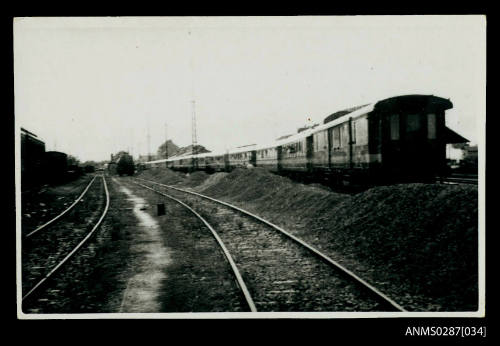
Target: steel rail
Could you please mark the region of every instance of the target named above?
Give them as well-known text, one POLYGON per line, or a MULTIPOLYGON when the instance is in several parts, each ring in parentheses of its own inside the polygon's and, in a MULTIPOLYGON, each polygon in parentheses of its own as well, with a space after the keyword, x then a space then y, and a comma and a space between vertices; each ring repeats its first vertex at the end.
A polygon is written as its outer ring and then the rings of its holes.
POLYGON ((52 219, 34 230, 26 235, 25 238, 27 238, 51 224, 60 218, 73 208, 81 199, 86 193, 95 180, 96 176, 94 176, 94 177, 87 186, 77 199, 66 209, 61 213, 52 219))
POLYGON ((327 263, 335 267, 368 289, 377 296, 390 305, 399 311, 404 312, 408 311, 368 282, 357 275, 312 246, 308 244, 299 238, 291 234, 280 227, 252 213, 231 204, 191 191, 155 182, 140 178, 135 178, 148 182, 190 194, 198 196, 229 207, 242 213, 256 219, 280 232, 299 244, 305 247, 327 263))
POLYGON ((448 177, 441 180, 445 183, 469 184, 472 185, 478 185, 478 179, 470 178, 451 177, 448 177))
POLYGON ((106 196, 106 205, 104 210, 101 216, 98 221, 93 228, 81 242, 62 260, 47 274, 28 292, 22 297, 22 302, 31 295, 45 282, 56 272, 77 252, 87 241, 94 233, 100 225, 106 215, 109 208, 110 200, 109 193, 104 175, 102 175, 103 182, 105 190, 106 196))
POLYGON ((477 181, 478 177, 478 174, 460 173, 451 173, 450 177, 455 178, 461 178, 476 179, 477 181))
POLYGON ((135 182, 136 184, 168 198, 180 204, 186 208, 190 211, 204 223, 206 227, 210 230, 213 236, 223 251, 224 254, 230 265, 237 280, 239 286, 252 313, 253 312, 257 312, 256 306, 246 285, 231 255, 222 240, 217 233, 209 223, 199 214, 193 209, 189 206, 183 202, 169 195, 164 193, 142 184, 135 182))

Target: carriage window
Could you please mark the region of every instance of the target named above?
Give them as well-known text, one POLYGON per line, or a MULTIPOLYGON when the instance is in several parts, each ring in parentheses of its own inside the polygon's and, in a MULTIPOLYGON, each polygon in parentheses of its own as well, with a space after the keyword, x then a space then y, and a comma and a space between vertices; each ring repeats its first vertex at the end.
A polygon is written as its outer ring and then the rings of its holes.
POLYGON ((340 135, 340 127, 335 127, 337 128, 334 128, 332 132, 333 132, 333 146, 334 148, 338 148, 341 146, 340 135))
POLYGON ((340 128, 340 147, 344 147, 348 139, 347 132, 348 129, 346 125, 342 125, 340 128))
POLYGON ((408 114, 407 117, 407 121, 406 128, 407 132, 410 132, 419 130, 420 126, 420 114, 408 114))
POLYGON ((398 140, 399 138, 399 131, 400 133, 399 126, 399 115, 397 114, 392 114, 390 117, 390 136, 391 140, 398 140))
POLYGON ((356 140, 358 145, 364 145, 368 143, 368 122, 367 118, 363 118, 356 121, 356 136, 357 136, 356 140))
POLYGON ((428 114, 427 115, 427 119, 428 135, 428 139, 435 139, 436 137, 436 116, 434 113, 430 113, 428 114))

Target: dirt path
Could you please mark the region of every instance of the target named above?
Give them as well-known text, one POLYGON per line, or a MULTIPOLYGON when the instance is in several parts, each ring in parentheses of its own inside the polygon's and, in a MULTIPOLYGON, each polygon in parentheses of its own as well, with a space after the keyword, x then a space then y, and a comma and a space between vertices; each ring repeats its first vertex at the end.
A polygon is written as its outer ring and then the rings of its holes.
POLYGON ((120 187, 120 191, 124 193, 128 196, 128 200, 134 203, 133 212, 139 222, 137 227, 138 233, 134 235, 135 240, 130 249, 133 259, 130 276, 128 280, 127 287, 124 293, 119 311, 125 313, 136 313, 159 312, 161 305, 159 300, 159 296, 162 282, 165 278, 165 267, 172 262, 169 253, 169 249, 164 246, 161 236, 158 223, 147 213, 141 209, 147 204, 145 200, 133 194, 129 189, 125 187, 117 180, 112 180, 120 187))

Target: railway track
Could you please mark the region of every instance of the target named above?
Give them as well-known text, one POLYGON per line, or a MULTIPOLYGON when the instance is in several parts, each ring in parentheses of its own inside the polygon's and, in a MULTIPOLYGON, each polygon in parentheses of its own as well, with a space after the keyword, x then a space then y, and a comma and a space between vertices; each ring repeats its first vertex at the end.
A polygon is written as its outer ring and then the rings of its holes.
MULTIPOLYGON (((109 207, 110 198, 105 177, 101 176, 103 183, 90 189, 97 175, 71 207, 67 209, 57 217, 31 233, 30 237, 24 239, 22 257, 22 278, 23 293, 22 297, 23 309, 26 313, 26 307, 33 308, 37 311, 35 301, 47 289, 48 283, 78 252, 89 240, 93 236, 105 217, 109 207), (88 198, 69 214, 65 224, 54 222, 62 216, 70 211, 81 199, 87 193, 88 198), (50 230, 38 232, 42 229, 50 228, 50 230), (103 191, 106 198, 102 199, 103 191), (39 233, 34 237, 35 231, 39 233)), ((39 299, 44 302, 48 299, 39 299)))
POLYGON ((222 201, 190 191, 143 179, 135 179, 136 184, 182 204, 203 220, 221 246, 234 270, 250 311, 406 311, 405 309, 360 277, 308 244, 277 226, 251 213, 222 201), (168 190, 168 193, 140 183, 138 181, 168 190))
POLYGON ((71 205, 62 212, 50 220, 46 222, 32 231, 28 233, 24 238, 28 238, 32 236, 38 232, 44 229, 61 218, 71 210, 82 199, 89 189, 95 180, 96 176, 94 176, 89 183, 82 192, 75 200, 71 205))
POLYGON ((447 177, 440 177, 436 178, 437 182, 443 183, 446 184, 465 184, 478 185, 478 177, 477 175, 465 174, 452 174, 451 176, 447 177))
MULTIPOLYGON (((224 257, 227 261, 231 269, 232 274, 236 281, 238 287, 241 293, 241 298, 245 301, 244 305, 248 310, 253 312, 257 311, 252 297, 245 283, 239 270, 226 246, 216 231, 208 221, 187 204, 179 199, 140 183, 134 183, 137 185, 161 195, 174 202, 186 209, 196 218, 209 230, 217 245, 222 251, 224 257)), ((195 242, 204 242, 204 240, 198 238, 195 242)), ((199 247, 200 243, 195 245, 199 247)), ((212 279, 217 280, 217 277, 212 279)))

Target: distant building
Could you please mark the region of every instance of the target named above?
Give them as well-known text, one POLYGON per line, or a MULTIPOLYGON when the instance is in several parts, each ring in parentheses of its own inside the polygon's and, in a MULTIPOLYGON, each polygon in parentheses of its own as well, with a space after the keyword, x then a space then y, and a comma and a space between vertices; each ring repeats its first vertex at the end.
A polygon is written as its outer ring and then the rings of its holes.
POLYGON ((199 154, 212 152, 207 149, 201 145, 196 145, 193 151, 193 145, 188 145, 190 146, 183 147, 178 149, 172 156, 178 157, 181 156, 188 156, 194 154, 199 154))
POLYGON ((456 162, 463 160, 464 156, 464 152, 461 148, 457 148, 455 145, 449 144, 447 146, 447 159, 456 162))
POLYGON ((179 150, 180 148, 176 145, 174 144, 172 140, 167 140, 167 141, 159 146, 157 152, 156 159, 164 159, 168 157, 174 156, 179 150))
POLYGON ((467 143, 458 143, 458 144, 447 145, 447 158, 452 168, 459 169, 456 171, 467 173, 477 173, 478 165, 478 149, 477 145, 471 146, 467 143))

